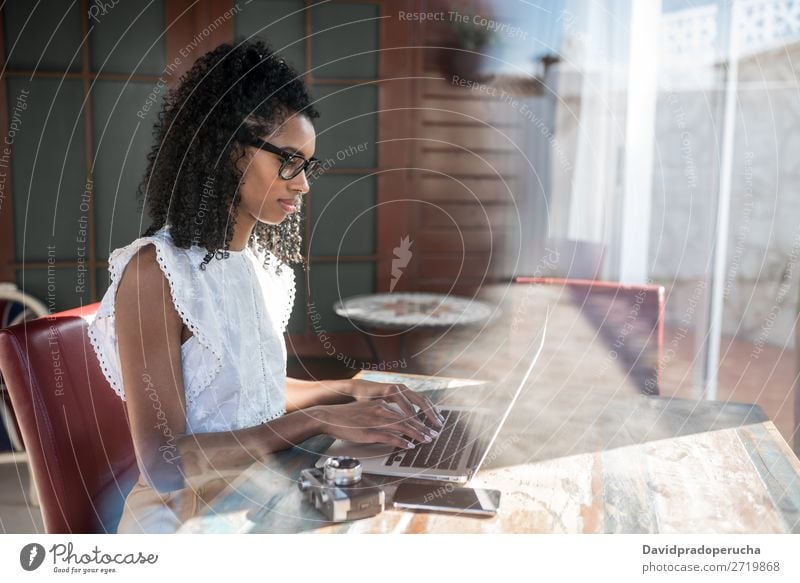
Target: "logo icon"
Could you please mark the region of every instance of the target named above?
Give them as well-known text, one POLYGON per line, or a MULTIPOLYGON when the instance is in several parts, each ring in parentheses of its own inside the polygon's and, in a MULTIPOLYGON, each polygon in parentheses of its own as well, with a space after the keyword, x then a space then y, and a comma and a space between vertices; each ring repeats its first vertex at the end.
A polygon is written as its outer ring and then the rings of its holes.
POLYGON ((20 563, 23 569, 27 571, 33 571, 40 567, 45 558, 45 550, 43 546, 37 543, 30 543, 23 547, 20 553, 20 563))
POLYGON ((390 284, 390 293, 393 291, 403 272, 402 269, 406 267, 412 257, 412 253, 410 249, 413 242, 409 240, 409 236, 402 238, 398 247, 393 248, 394 257, 392 261, 391 272, 392 278, 390 284))

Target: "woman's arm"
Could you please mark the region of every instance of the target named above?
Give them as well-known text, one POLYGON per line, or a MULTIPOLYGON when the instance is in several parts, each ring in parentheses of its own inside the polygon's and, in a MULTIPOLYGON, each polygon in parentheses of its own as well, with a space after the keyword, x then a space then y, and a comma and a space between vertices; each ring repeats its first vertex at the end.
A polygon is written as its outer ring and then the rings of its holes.
POLYGON ((270 453, 286 448, 321 433, 365 443, 384 443, 402 447, 409 444, 407 437, 423 441, 427 430, 424 425, 389 408, 381 401, 365 401, 339 405, 314 406, 296 411, 259 426, 226 432, 187 434, 184 390, 181 356, 181 332, 183 323, 173 304, 168 283, 157 263, 154 246, 146 245, 132 258, 122 276, 115 300, 116 327, 123 383, 135 452, 146 479, 157 491, 166 492, 184 487, 187 479, 226 469, 242 468, 270 453))
POLYGON ((351 384, 351 379, 333 380, 309 381, 286 377, 285 385, 286 405, 287 413, 305 409, 311 406, 348 403, 354 400, 349 393, 349 388, 351 384))
POLYGON ((185 477, 203 475, 208 469, 241 466, 272 452, 286 448, 320 432, 322 428, 317 416, 308 412, 283 417, 271 423, 236 431, 192 435, 186 433, 185 401, 181 357, 181 332, 183 323, 172 301, 168 283, 157 263, 154 246, 148 245, 141 249, 131 260, 124 272, 115 299, 115 316, 121 367, 132 436, 139 464, 152 488, 164 492, 183 487, 185 477))
POLYGON ((360 400, 383 399, 396 403, 404 413, 412 417, 416 415, 414 406, 418 406, 432 426, 442 428, 444 419, 439 410, 428 398, 416 393, 403 384, 374 382, 362 379, 354 379, 307 381, 286 377, 286 389, 287 413, 318 405, 326 405, 346 403, 360 400))
POLYGON ((177 447, 182 463, 182 478, 188 481, 201 483, 205 478, 226 474, 236 474, 271 453, 285 449, 323 432, 322 412, 313 407, 303 412, 291 413, 266 423, 253 427, 226 432, 183 434, 177 440, 177 447))

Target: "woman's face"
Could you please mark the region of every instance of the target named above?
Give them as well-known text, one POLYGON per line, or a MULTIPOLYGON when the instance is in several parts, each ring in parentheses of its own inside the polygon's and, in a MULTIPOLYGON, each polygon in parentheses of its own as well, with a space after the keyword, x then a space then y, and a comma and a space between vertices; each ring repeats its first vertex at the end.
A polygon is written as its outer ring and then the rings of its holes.
MULTIPOLYGON (((247 155, 239 161, 243 174, 240 193, 239 217, 243 214, 263 223, 279 224, 290 214, 297 211, 297 205, 303 195, 309 191, 309 185, 304 171, 288 181, 278 176, 282 161, 279 155, 254 147, 246 147, 247 155)), ((297 154, 307 159, 313 156, 315 151, 315 132, 311 122, 305 115, 293 115, 274 132, 268 136, 261 136, 265 141, 291 154, 297 154)))

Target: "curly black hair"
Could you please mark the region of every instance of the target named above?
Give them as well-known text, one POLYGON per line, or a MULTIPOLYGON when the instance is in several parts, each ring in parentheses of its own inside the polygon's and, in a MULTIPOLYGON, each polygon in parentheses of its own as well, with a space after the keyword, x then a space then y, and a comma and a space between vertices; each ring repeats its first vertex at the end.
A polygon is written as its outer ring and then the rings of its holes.
MULTIPOLYGON (((178 86, 167 93, 153 130, 155 143, 147 158, 147 170, 137 192, 141 205, 146 207, 153 222, 143 235, 150 236, 168 223, 174 244, 183 249, 197 244, 208 251, 200 267, 204 269, 211 259, 227 257, 240 202, 239 186, 243 174, 236 166, 246 153, 243 144, 270 133, 291 115, 299 112, 312 120, 320 116, 312 104, 309 92, 296 70, 261 40, 245 40, 235 44, 225 43, 200 57, 180 79, 178 86)), ((258 222, 247 245, 273 251, 284 265, 293 260, 283 252, 276 252, 275 226, 258 222)))

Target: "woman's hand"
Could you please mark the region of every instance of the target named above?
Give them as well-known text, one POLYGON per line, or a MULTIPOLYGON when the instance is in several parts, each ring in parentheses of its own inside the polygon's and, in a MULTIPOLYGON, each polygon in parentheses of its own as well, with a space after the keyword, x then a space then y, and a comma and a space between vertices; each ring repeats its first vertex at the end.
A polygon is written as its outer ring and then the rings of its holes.
POLYGON ((395 403, 410 417, 418 417, 413 405, 417 405, 433 426, 438 429, 442 429, 444 420, 437 407, 426 397, 410 389, 406 385, 397 383, 381 383, 358 379, 350 379, 349 384, 344 386, 344 392, 358 401, 381 399, 395 403))
POLYGON ((316 406, 311 413, 320 425, 321 433, 359 443, 380 443, 408 449, 415 447, 411 440, 423 443, 428 443, 439 434, 436 430, 427 427, 413 415, 409 416, 406 412, 400 411, 381 398, 357 400, 346 404, 316 406))

